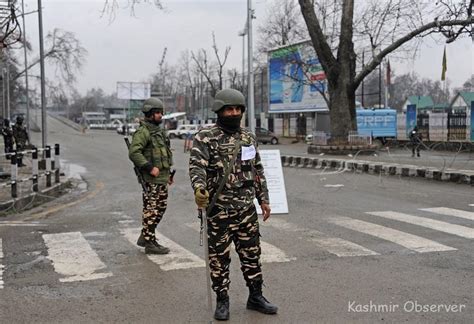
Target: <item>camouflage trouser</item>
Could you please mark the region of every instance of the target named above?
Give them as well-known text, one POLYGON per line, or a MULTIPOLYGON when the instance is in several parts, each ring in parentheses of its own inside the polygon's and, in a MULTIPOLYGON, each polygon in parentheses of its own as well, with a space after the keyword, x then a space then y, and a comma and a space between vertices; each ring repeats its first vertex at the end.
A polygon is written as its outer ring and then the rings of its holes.
POLYGON ((215 292, 225 291, 229 289, 230 282, 229 275, 231 241, 233 241, 237 252, 240 258, 241 268, 245 280, 248 286, 252 282, 262 282, 262 277, 260 259, 261 250, 260 247, 260 237, 258 219, 255 207, 252 204, 251 208, 244 210, 223 210, 217 207, 213 209, 208 218, 208 225, 209 259, 211 273, 212 287, 215 292))
POLYGON ((143 210, 142 227, 143 225, 142 233, 145 239, 155 241, 155 229, 161 220, 167 208, 168 186, 167 184, 154 184, 146 182, 145 184, 148 190, 148 194, 143 193, 143 210))

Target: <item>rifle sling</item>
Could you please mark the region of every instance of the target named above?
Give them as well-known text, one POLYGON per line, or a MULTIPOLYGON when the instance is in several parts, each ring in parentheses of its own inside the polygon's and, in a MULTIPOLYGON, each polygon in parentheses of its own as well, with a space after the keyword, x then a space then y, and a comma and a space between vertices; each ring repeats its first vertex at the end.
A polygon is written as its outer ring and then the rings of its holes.
POLYGON ((223 177, 215 194, 212 199, 211 203, 210 204, 206 210, 206 218, 212 210, 220 194, 221 193, 229 175, 233 165, 234 165, 237 158, 238 153, 240 149, 241 143, 239 138, 236 142, 236 146, 234 150, 232 158, 230 163, 228 165, 224 160, 225 168, 225 172, 223 177))

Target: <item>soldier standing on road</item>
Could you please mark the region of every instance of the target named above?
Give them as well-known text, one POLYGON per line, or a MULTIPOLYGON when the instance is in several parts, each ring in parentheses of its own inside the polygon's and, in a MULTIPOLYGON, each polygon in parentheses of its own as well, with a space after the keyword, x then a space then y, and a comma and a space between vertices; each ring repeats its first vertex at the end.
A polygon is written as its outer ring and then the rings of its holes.
POLYGON ((156 98, 149 98, 144 103, 142 110, 145 116, 139 127, 133 136, 129 151, 129 158, 141 171, 147 190, 143 192, 143 216, 142 223, 143 227, 137 245, 145 248, 145 253, 150 254, 165 254, 169 253, 169 248, 163 246, 158 243, 155 234, 155 230, 162 218, 166 210, 168 194, 168 186, 174 182, 170 176, 170 169, 172 165, 172 153, 170 147, 170 142, 164 129, 160 126, 164 112, 164 106, 162 101, 156 98))
POLYGON ((416 149, 417 157, 420 157, 420 147, 422 144, 422 137, 421 133, 418 132, 418 129, 416 125, 411 132, 409 138, 410 136, 410 140, 412 147, 412 157, 415 157, 415 151, 416 149))
POLYGON ((245 98, 238 90, 226 89, 217 92, 212 110, 218 114, 216 125, 199 131, 195 137, 189 163, 189 171, 196 202, 199 208, 207 208, 207 218, 209 250, 209 261, 211 272, 212 288, 218 296, 214 318, 218 320, 227 320, 229 316, 229 298, 228 293, 229 285, 230 245, 233 241, 240 259, 243 275, 250 292, 246 307, 267 314, 276 314, 278 309, 262 295, 262 276, 260 258, 261 251, 259 227, 257 214, 253 201, 256 196, 262 210, 264 222, 270 217, 270 210, 268 191, 255 135, 240 126, 242 115, 245 110, 245 98), (221 181, 226 181, 223 190, 217 196, 214 206, 208 206, 210 197, 214 197, 221 181))
MULTIPOLYGON (((12 128, 10 127, 10 123, 8 119, 4 119, 2 130, 2 134, 4 139, 4 149, 5 153, 11 153, 13 150, 13 145, 14 141, 12 128)), ((5 157, 10 160, 10 158, 9 154, 5 157)))
MULTIPOLYGON (((26 127, 23 124, 24 119, 21 115, 16 118, 16 123, 12 128, 14 138, 16 145, 16 152, 20 152, 27 148, 27 143, 29 143, 29 138, 26 127)), ((17 157, 18 161, 18 166, 24 166, 22 159, 23 155, 18 153, 17 157)))

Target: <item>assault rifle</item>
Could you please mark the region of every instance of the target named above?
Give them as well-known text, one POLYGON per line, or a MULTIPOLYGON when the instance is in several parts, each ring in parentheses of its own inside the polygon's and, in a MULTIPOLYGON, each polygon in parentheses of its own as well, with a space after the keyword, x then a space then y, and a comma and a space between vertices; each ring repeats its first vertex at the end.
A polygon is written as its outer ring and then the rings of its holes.
MULTIPOLYGON (((148 192, 145 182, 141 173, 137 166, 134 165, 133 168, 138 180, 138 181, 142 187, 142 188, 146 195, 148 192)), ((124 137, 124 139, 128 150, 130 147, 130 141, 128 137, 124 137)))

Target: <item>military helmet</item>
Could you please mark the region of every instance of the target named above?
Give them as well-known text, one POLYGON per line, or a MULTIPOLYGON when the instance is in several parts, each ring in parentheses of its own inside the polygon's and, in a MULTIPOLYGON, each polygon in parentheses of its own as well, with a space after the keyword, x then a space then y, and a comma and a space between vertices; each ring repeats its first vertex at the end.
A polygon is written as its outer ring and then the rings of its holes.
POLYGON ((221 109, 226 106, 242 106, 242 112, 244 112, 246 107, 244 95, 240 91, 233 89, 223 89, 216 94, 212 109, 212 111, 217 112, 221 109))
POLYGON ((163 102, 160 99, 151 97, 153 98, 146 99, 143 105, 142 110, 143 113, 147 113, 154 109, 155 109, 164 113, 164 106, 163 102))

